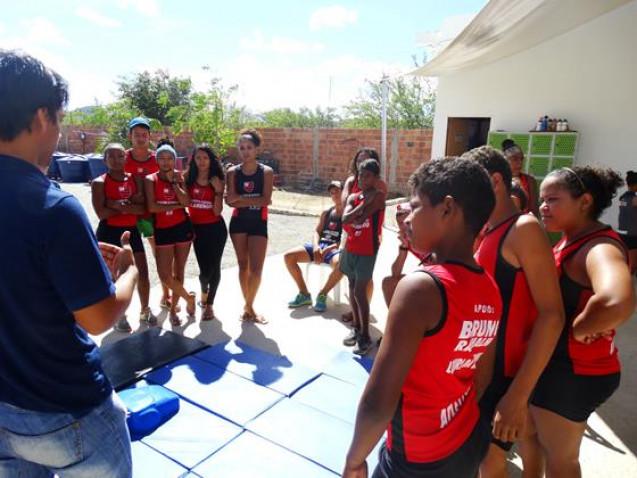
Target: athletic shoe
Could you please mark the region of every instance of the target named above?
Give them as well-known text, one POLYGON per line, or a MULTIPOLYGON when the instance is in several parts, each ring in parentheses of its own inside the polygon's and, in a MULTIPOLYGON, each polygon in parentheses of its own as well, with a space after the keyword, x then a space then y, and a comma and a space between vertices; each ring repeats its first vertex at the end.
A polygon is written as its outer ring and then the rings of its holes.
POLYGON ((114 326, 114 330, 121 332, 130 333, 132 330, 132 328, 128 321, 126 317, 123 317, 118 320, 114 326))
POLYGON ((325 311, 327 307, 326 304, 327 296, 324 294, 319 294, 317 297, 314 307, 314 311, 321 313, 325 311))
POLYGON ((151 310, 150 307, 145 308, 140 314, 140 322, 145 323, 146 323, 150 326, 155 326, 158 322, 157 317, 153 315, 151 310))
POLYGON ((372 342, 370 338, 368 337, 359 337, 357 341, 357 346, 353 351, 354 354, 360 355, 364 355, 368 353, 372 346, 372 342))
POLYGON ((352 328, 350 332, 343 340, 343 345, 349 346, 353 346, 356 345, 357 341, 358 341, 359 335, 358 329, 354 328, 352 328))
POLYGON ((307 305, 312 305, 312 302, 311 295, 309 294, 298 293, 294 300, 289 302, 288 303, 288 307, 291 308, 296 308, 307 305))

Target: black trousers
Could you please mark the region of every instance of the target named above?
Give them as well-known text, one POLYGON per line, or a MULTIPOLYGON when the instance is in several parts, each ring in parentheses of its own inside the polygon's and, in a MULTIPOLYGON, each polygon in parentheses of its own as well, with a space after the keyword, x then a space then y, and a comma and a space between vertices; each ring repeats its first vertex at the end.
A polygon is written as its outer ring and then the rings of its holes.
POLYGON ((200 271, 199 278, 202 291, 207 292, 207 304, 213 304, 221 276, 221 261, 228 234, 224 219, 212 224, 194 224, 195 238, 193 244, 200 271))

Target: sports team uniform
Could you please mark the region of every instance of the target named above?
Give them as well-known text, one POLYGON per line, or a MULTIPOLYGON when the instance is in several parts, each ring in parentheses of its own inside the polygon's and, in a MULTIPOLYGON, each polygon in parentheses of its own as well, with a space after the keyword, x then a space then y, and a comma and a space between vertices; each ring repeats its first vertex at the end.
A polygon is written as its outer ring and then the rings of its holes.
POLYGON ((592 412, 609 398, 619 385, 621 368, 614 340, 615 330, 609 338, 602 337, 589 344, 580 343, 574 340, 572 332, 573 320, 583 309, 593 293, 592 289, 575 282, 566 273, 563 265, 590 241, 597 238, 608 238, 614 240, 624 249, 621 239, 611 228, 607 227, 584 236, 564 246, 564 238, 556 244, 553 250, 559 277, 561 293, 564 305, 566 322, 556 348, 547 366, 539 380, 531 400, 532 405, 554 412, 567 419, 577 422, 586 421, 592 412))
POLYGON ((619 235, 627 248, 630 250, 637 249, 637 207, 633 206, 633 200, 637 195, 637 193, 629 190, 620 196, 619 201, 619 210, 618 231, 619 235))
POLYGON ((378 466, 373 474, 374 478, 407 478, 424 477, 451 478, 474 477, 489 445, 489 425, 481 418, 474 382, 477 361, 496 336, 502 308, 499 292, 492 278, 482 269, 455 262, 447 262, 428 266, 418 270, 432 277, 439 289, 443 307, 440 321, 436 327, 424 334, 403 386, 397 408, 387 431, 387 439, 381 448, 378 466))
MULTIPOLYGON (((319 248, 322 250, 334 244, 340 244, 342 232, 342 217, 336 211, 336 207, 332 207, 325 212, 325 218, 321 227, 322 232, 319 241, 319 248)), ((326 264, 330 264, 332 258, 341 252, 338 248, 332 250, 323 256, 323 262, 326 264)), ((314 252, 313 244, 309 242, 305 242, 304 247, 309 256, 311 262, 314 258, 313 250, 314 252)))
MULTIPOLYGON (((139 232, 136 226, 137 222, 137 215, 121 213, 100 221, 96 232, 97 240, 121 247, 121 237, 124 232, 130 231, 130 244, 133 252, 144 252, 143 243, 139 232)), ((101 176, 103 180, 105 198, 109 200, 120 201, 129 201, 131 197, 137 193, 137 186, 131 174, 125 173, 125 177, 123 181, 115 180, 107 173, 101 176)))
MULTIPOLYGON (((193 239, 193 231, 191 223, 184 207, 162 212, 154 213, 154 230, 156 247, 169 246, 191 242, 193 239)), ((155 202, 159 205, 175 205, 179 204, 176 193, 171 183, 163 180, 159 177, 159 173, 155 173, 150 176, 154 184, 155 202)))
MULTIPOLYGON (((371 280, 376 258, 380 244, 380 232, 382 228, 384 213, 384 208, 377 211, 370 216, 361 224, 355 224, 351 223, 344 226, 344 229, 347 233, 346 245, 340 261, 340 271, 347 276, 349 280, 371 280)), ((354 208, 361 204, 364 200, 364 196, 361 191, 354 199, 354 208)))
POLYGON ((532 212, 535 206, 536 198, 532 196, 530 176, 524 173, 520 173, 519 179, 520 185, 526 196, 527 200, 527 206, 523 212, 525 213, 532 212))
MULTIPOLYGON (((245 233, 249 236, 259 236, 268 237, 267 227, 268 211, 267 206, 249 206, 247 207, 234 208, 229 228, 231 234, 245 233)), ((244 198, 254 198, 263 196, 265 170, 263 165, 258 163, 256 172, 251 175, 245 174, 239 166, 235 170, 235 189, 238 195, 244 198)))
MULTIPOLYGON (((151 174, 157 173, 159 171, 159 167, 157 163, 155 154, 153 151, 149 151, 148 160, 141 162, 134 159, 132 153, 132 149, 128 149, 125 154, 125 172, 132 174, 134 179, 141 179, 141 183, 143 184, 145 177, 151 174)), ((153 225, 152 223, 153 217, 151 213, 147 212, 147 213, 138 217, 137 226, 141 234, 145 237, 149 237, 153 236, 153 225)))
MULTIPOLYGON (((503 306, 501 319, 497 337, 495 362, 492 380, 480 401, 480 406, 486 419, 492 420, 497 404, 507 391, 523 360, 537 315, 537 310, 522 268, 515 268, 505 260, 501 253, 504 241, 521 214, 516 214, 494 227, 485 230, 475 255, 476 260, 494 280, 500 292, 503 306)), ((493 438, 494 443, 508 451, 512 446, 513 442, 502 442, 493 438)))

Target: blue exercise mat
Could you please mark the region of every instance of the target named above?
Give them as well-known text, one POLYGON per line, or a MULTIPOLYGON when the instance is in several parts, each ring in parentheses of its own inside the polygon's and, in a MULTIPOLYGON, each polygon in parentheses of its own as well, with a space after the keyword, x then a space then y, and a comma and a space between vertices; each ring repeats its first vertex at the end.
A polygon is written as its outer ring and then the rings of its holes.
POLYGON ((150 435, 142 439, 142 443, 146 444, 189 469, 193 467, 229 442, 241 433, 241 428, 198 407, 182 401, 179 412, 171 419, 150 435))
POLYGON ((320 464, 336 473, 342 472, 347 451, 353 435, 353 428, 351 424, 308 406, 286 398, 247 425, 247 429, 296 453, 320 464))
POLYGON ((303 403, 349 423, 354 425, 358 405, 363 388, 341 380, 328 375, 323 374, 293 395, 291 399, 296 402, 303 403))
POLYGON ((259 437, 249 432, 244 433, 192 470, 204 477, 256 478, 333 478, 338 475, 292 452, 259 437))
POLYGON ((284 396, 268 388, 258 385, 251 381, 227 371, 208 362, 189 356, 161 368, 147 375, 146 380, 166 387, 183 397, 241 426, 272 406, 284 396))
POLYGON ((286 356, 278 356, 250 346, 241 342, 231 342, 221 343, 205 349, 195 355, 195 356, 250 380, 289 396, 319 375, 319 372, 298 364, 293 364, 286 356))
POLYGON ((176 478, 185 476, 188 470, 161 454, 141 442, 134 442, 132 445, 133 478, 176 478))
POLYGON ((327 374, 357 386, 364 386, 366 383, 373 364, 372 360, 365 357, 361 357, 344 351, 334 357, 331 362, 327 365, 323 372, 327 374))

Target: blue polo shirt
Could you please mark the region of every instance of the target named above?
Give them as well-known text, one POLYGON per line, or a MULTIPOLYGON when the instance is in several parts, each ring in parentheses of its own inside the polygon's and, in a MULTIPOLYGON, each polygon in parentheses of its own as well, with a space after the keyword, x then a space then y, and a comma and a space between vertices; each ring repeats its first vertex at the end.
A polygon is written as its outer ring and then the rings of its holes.
POLYGON ((0 401, 35 411, 82 414, 104 401, 113 390, 102 369, 98 347, 74 319, 72 312, 94 304, 114 294, 115 289, 87 217, 79 201, 46 178, 38 168, 22 160, 0 154, 0 401))

